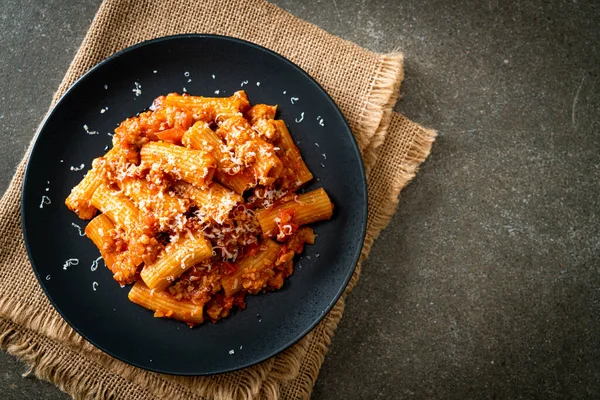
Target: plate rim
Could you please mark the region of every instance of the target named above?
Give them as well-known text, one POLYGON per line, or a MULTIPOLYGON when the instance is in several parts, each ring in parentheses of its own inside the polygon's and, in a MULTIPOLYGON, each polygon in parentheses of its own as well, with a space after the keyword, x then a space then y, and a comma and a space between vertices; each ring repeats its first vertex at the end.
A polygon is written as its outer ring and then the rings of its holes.
POLYGON ((21 227, 24 242, 29 261, 39 284, 50 303, 67 324, 88 342, 106 354, 132 366, 148 371, 178 376, 211 376, 241 370, 261 363, 279 354, 297 343, 309 333, 328 315, 345 291, 351 278, 356 270, 365 240, 368 220, 368 190, 366 174, 362 157, 355 137, 348 123, 339 107, 319 82, 296 64, 280 54, 263 46, 241 39, 224 35, 185 33, 158 37, 134 44, 112 54, 93 66, 73 82, 64 93, 48 111, 39 126, 34 136, 33 143, 26 153, 27 161, 23 176, 20 205, 21 217, 21 227), (351 258, 353 267, 349 268, 343 279, 343 284, 329 303, 322 314, 292 339, 252 361, 240 364, 232 368, 221 368, 211 372, 175 372, 158 367, 154 368, 139 364, 126 359, 100 345, 86 335, 64 315, 49 293, 35 265, 29 243, 26 226, 27 212, 25 206, 25 193, 31 168, 31 158, 38 146, 40 137, 49 120, 53 116, 57 109, 77 86, 95 72, 115 59, 143 47, 164 41, 195 39, 223 40, 252 47, 275 57, 300 73, 314 83, 334 109, 346 128, 351 140, 351 145, 359 163, 359 179, 364 189, 363 193, 361 219, 359 240, 351 258))

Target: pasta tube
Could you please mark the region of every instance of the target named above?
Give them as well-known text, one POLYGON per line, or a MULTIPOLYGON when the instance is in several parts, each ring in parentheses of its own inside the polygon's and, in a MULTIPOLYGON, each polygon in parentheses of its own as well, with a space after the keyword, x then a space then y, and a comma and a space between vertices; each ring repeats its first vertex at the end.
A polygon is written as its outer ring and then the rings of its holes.
POLYGON ((242 162, 233 158, 227 147, 216 133, 212 131, 207 123, 200 121, 192 126, 183 136, 182 143, 189 148, 210 152, 215 158, 217 163, 217 169, 215 172, 214 179, 235 192, 240 194, 256 185, 256 179, 252 170, 245 169, 242 162))
MULTIPOLYGON (((304 225, 331 218, 333 211, 333 205, 330 200, 324 189, 320 188, 313 191, 299 195, 294 199, 276 205, 270 208, 258 210, 256 215, 264 235, 271 237, 277 235, 280 229, 286 230, 286 225, 294 224, 298 226, 304 225)), ((292 232, 283 232, 289 236, 292 232)))
POLYGON ((153 311, 155 317, 162 317, 171 318, 188 323, 191 327, 203 323, 203 305, 199 305, 195 304, 190 301, 178 300, 174 299, 171 295, 164 291, 150 290, 143 282, 137 281, 128 294, 129 300, 137 304, 153 311))
POLYGON ((184 197, 189 199, 198 207, 200 214, 212 219, 217 223, 222 224, 229 214, 231 210, 239 204, 243 202, 243 197, 235 193, 213 181, 207 188, 199 188, 181 181, 175 185, 175 189, 184 197))
POLYGON ((179 214, 186 213, 188 206, 188 202, 171 194, 160 191, 153 191, 150 186, 147 180, 141 179, 126 178, 120 182, 123 192, 139 207, 142 212, 153 212, 162 229, 167 228, 171 220, 179 214))
POLYGON ((97 209, 90 202, 95 190, 101 185, 104 180, 105 168, 106 161, 116 157, 119 153, 118 148, 114 147, 105 156, 94 160, 92 169, 88 171, 82 181, 72 189, 68 197, 66 198, 65 203, 69 209, 75 212, 79 218, 86 220, 92 219, 96 213, 97 209))
POLYGON ((104 214, 100 214, 87 224, 85 231, 86 234, 92 241, 100 251, 102 257, 107 267, 113 274, 113 278, 121 284, 129 284, 134 282, 138 264, 135 257, 131 257, 128 251, 117 251, 112 242, 111 234, 116 228, 110 218, 104 214))
POLYGON ((256 254, 251 256, 247 256, 241 259, 238 263, 238 268, 235 274, 231 276, 224 276, 221 282, 226 296, 230 297, 239 291, 243 288, 251 292, 256 293, 266 286, 269 278, 274 274, 272 272, 262 279, 249 279, 244 286, 244 275, 250 273, 254 273, 253 278, 258 278, 266 268, 271 269, 274 265, 281 246, 272 240, 268 239, 262 245, 260 251, 256 254))
POLYGON ((200 231, 189 237, 184 237, 177 242, 173 243, 166 247, 165 252, 153 265, 145 265, 140 274, 141 278, 149 288, 161 291, 168 287, 173 281, 189 268, 203 260, 210 258, 212 254, 212 248, 209 242, 204 237, 200 231))
POLYGON ((280 152, 284 168, 282 175, 286 176, 292 189, 295 189, 300 187, 313 179, 313 176, 303 159, 288 130, 283 120, 275 120, 274 123, 278 132, 278 137, 274 144, 280 148, 278 155, 280 152))
POLYGON ((163 142, 151 142, 144 145, 140 152, 142 162, 150 164, 159 163, 167 173, 169 173, 180 179, 201 187, 211 182, 216 164, 216 160, 211 154, 196 150, 186 148, 172 144, 163 142))
POLYGON ((124 231, 129 238, 133 237, 139 225, 139 212, 133 202, 120 192, 112 189, 103 183, 95 191, 91 199, 91 204, 101 211, 113 221, 116 227, 124 231))
POLYGON ((250 106, 245 91, 237 91, 232 96, 224 98, 215 98, 185 95, 181 95, 174 93, 168 94, 163 101, 163 105, 168 106, 173 106, 192 109, 196 120, 211 122, 215 120, 221 121, 247 111, 250 106))

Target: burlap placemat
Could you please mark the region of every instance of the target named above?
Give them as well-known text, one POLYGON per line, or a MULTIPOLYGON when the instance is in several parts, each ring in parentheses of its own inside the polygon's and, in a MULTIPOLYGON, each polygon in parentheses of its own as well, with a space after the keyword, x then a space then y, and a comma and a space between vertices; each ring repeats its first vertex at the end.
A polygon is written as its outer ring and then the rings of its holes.
MULTIPOLYGON (((101 6, 54 99, 53 104, 75 80, 95 64, 115 52, 135 43, 156 37, 180 33, 216 33, 245 39, 276 51, 299 65, 324 86, 343 112, 359 144, 368 173, 369 215, 366 240, 361 256, 361 262, 366 258, 373 242, 394 213, 400 191, 414 175, 418 166, 427 156, 435 136, 435 131, 425 129, 392 111, 403 75, 403 63, 401 54, 375 54, 331 35, 262 0, 241 1, 191 0, 154 2, 150 1, 107 0, 101 6)), ((105 398, 152 399, 305 398, 309 397, 334 331, 343 313, 345 296, 357 282, 360 271, 360 262, 345 293, 325 319, 301 341, 279 355, 253 367, 232 373, 209 377, 178 377, 148 372, 125 364, 101 352, 77 335, 54 310, 37 283, 26 254, 20 224, 20 193, 26 157, 24 158, 0 203, 0 346, 31 365, 31 372, 40 378, 50 381, 75 398, 105 398)))

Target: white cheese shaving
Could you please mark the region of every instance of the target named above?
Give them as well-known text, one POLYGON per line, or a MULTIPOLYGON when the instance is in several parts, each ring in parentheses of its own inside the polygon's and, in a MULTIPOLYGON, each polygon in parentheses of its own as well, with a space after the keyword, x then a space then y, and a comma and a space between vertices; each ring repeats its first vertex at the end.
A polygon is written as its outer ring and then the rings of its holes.
POLYGON ((295 121, 297 123, 299 123, 303 121, 304 117, 304 112, 302 112, 301 115, 300 119, 296 118, 295 121))
POLYGON ((294 103, 300 99, 296 97, 292 97, 290 98, 291 104, 296 104, 294 103))
POLYGON ((50 280, 51 278, 52 277, 48 274, 45 278, 46 280, 50 280))
POLYGON ((90 268, 91 271, 96 271, 99 265, 99 263, 102 259, 102 257, 99 257, 95 260, 94 260, 90 268))
POLYGON ((244 87, 243 86, 248 84, 248 80, 246 80, 242 82, 240 86, 240 87, 244 87))
POLYGON ((134 89, 132 89, 132 92, 134 92, 136 96, 136 97, 141 95, 142 93, 141 88, 142 86, 138 83, 140 82, 134 82, 134 89))
POLYGON ((86 166, 83 163, 78 167, 71 166, 70 169, 72 171, 80 171, 86 166))
POLYGON ((79 260, 75 258, 71 258, 71 259, 66 260, 64 264, 63 265, 63 270, 68 270, 66 269, 70 266, 77 265, 79 264, 79 260))
POLYGON ((83 127, 87 134, 90 135, 96 135, 100 133, 96 131, 90 131, 87 125, 85 124, 84 123, 83 127))
POLYGON ((78 225, 74 223, 71 223, 71 225, 77 229, 79 234, 79 236, 86 236, 85 232, 82 232, 82 228, 78 225))
POLYGON ((51 204, 51 201, 49 197, 44 195, 43 197, 42 195, 41 202, 39 208, 45 208, 42 206, 51 204))
POLYGON ((92 284, 93 291, 96 291, 98 286, 98 283, 94 281, 92 284))

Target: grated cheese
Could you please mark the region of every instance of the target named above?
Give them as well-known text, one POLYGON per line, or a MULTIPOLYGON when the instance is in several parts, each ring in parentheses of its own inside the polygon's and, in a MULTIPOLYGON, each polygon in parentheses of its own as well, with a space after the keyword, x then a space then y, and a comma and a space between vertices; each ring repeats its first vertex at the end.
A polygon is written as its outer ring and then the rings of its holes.
POLYGON ((102 257, 98 257, 97 259, 93 261, 91 266, 90 269, 92 271, 96 271, 99 265, 99 263, 102 259, 102 257))
POLYGON ((132 90, 136 96, 137 97, 141 95, 142 93, 141 88, 143 87, 138 83, 140 82, 134 82, 134 86, 136 86, 132 90))
POLYGON ((41 202, 39 208, 45 208, 42 206, 51 204, 51 201, 49 197, 44 195, 43 197, 42 195, 41 202))
POLYGON ((90 131, 86 123, 85 125, 84 123, 83 127, 85 131, 88 135, 96 135, 100 133, 96 131, 90 131))
POLYGON ((71 166, 70 169, 72 171, 80 171, 86 166, 83 163, 78 167, 71 166))
POLYGON ((82 228, 78 225, 74 223, 71 223, 71 225, 77 229, 79 234, 79 236, 86 236, 85 232, 82 232, 82 228))
POLYGON ((304 112, 302 112, 301 115, 300 119, 297 119, 296 117, 295 122, 298 123, 299 123, 303 121, 304 117, 304 112))
POLYGON ((75 258, 71 258, 71 259, 66 260, 64 264, 63 265, 63 270, 68 270, 66 269, 70 266, 77 265, 79 264, 79 260, 75 258))

